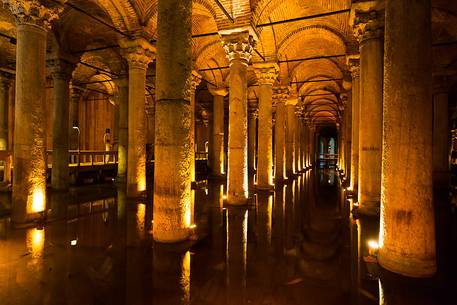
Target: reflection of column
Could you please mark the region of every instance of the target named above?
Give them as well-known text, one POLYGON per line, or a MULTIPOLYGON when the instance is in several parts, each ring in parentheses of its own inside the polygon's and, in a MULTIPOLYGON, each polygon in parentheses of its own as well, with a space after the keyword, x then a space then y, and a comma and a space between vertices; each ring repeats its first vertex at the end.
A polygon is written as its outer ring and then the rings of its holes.
POLYGON ((359 80, 360 72, 359 61, 359 57, 348 57, 348 63, 352 78, 352 89, 351 93, 352 107, 352 127, 351 138, 352 136, 351 145, 351 180, 350 187, 355 195, 357 194, 358 184, 358 174, 359 152, 359 125, 360 115, 359 111, 360 105, 359 95, 360 93, 359 80))
POLYGON ((38 2, 27 0, 23 1, 9 1, 5 2, 16 17, 17 27, 16 68, 16 93, 14 139, 14 169, 12 198, 13 202, 12 219, 14 223, 23 223, 29 221, 38 216, 37 212, 45 211, 46 202, 46 141, 45 132, 46 128, 45 109, 46 96, 45 92, 46 72, 46 41, 47 31, 50 27, 50 21, 57 17, 57 11, 48 9, 38 2))
POLYGON ((288 90, 287 87, 282 87, 278 88, 275 88, 275 102, 276 106, 275 125, 275 183, 281 183, 285 178, 285 157, 286 135, 286 131, 285 127, 286 123, 286 116, 285 101, 288 94, 288 90))
POLYGON ((227 277, 228 294, 228 305, 232 305, 245 304, 246 292, 246 274, 247 252, 247 242, 248 220, 248 210, 244 208, 230 207, 227 211, 227 247, 226 251, 227 255, 226 259, 227 269, 227 277))
POLYGON ((273 182, 273 175, 272 171, 273 165, 273 143, 272 134, 273 130, 272 121, 272 98, 273 90, 272 86, 276 79, 278 74, 279 68, 276 63, 262 63, 254 65, 255 70, 259 84, 259 115, 258 138, 258 155, 257 178, 257 188, 262 189, 267 189, 271 187, 273 182))
POLYGON ((127 167, 127 196, 132 197, 138 196, 141 192, 146 190, 146 131, 145 102, 146 80, 146 74, 148 66, 152 59, 155 49, 145 38, 138 38, 134 40, 121 40, 120 44, 123 49, 123 55, 126 59, 129 65, 128 116, 128 144, 127 167))
POLYGON ((0 150, 8 150, 8 110, 9 92, 11 83, 11 79, 10 75, 2 72, 0 74, 0 150))
POLYGON ((292 179, 294 175, 295 167, 295 147, 294 149, 296 123, 295 116, 295 108, 297 104, 297 97, 292 96, 287 100, 286 105, 287 118, 286 121, 286 174, 288 179, 292 179))
POLYGON ((214 88, 208 87, 213 97, 212 133, 210 143, 209 158, 211 170, 213 175, 218 176, 222 176, 224 173, 224 157, 225 153, 224 142, 224 98, 228 93, 225 88, 214 88))
POLYGON ((190 126, 191 137, 190 135, 191 142, 190 146, 193 153, 191 156, 190 164, 191 172, 191 177, 192 181, 196 180, 195 166, 196 138, 196 106, 195 93, 196 89, 201 82, 202 76, 198 74, 198 72, 192 69, 191 88, 190 96, 191 104, 190 102, 191 112, 191 128, 190 126))
POLYGON ((450 136, 449 129, 448 106, 448 88, 443 86, 446 82, 445 76, 436 80, 442 87, 435 88, 437 89, 433 96, 433 113, 434 117, 433 122, 433 182, 434 187, 448 188, 449 184, 450 175, 449 168, 449 152, 450 136))
POLYGON ((257 103, 254 99, 254 101, 248 101, 248 172, 253 174, 256 170, 256 149, 257 127, 257 118, 258 116, 257 103))
POLYGON ((384 123, 383 136, 382 197, 379 262, 381 266, 393 272, 412 277, 425 277, 432 276, 436 270, 435 230, 432 183, 432 88, 431 9, 430 0, 416 1, 414 6, 410 6, 407 0, 386 1, 386 15, 384 97, 383 113, 384 123))
POLYGON ((237 32, 230 31, 228 34, 221 33, 224 44, 224 48, 230 63, 230 75, 229 86, 230 90, 229 99, 229 124, 228 147, 227 198, 227 202, 231 204, 245 204, 248 196, 248 169, 247 144, 247 68, 255 42, 254 38, 249 31, 237 32))
POLYGON ((381 150, 382 140, 383 74, 383 23, 381 13, 372 10, 368 12, 358 11, 356 13, 354 29, 360 45, 360 82, 364 85, 360 87, 360 114, 361 112, 359 131, 359 184, 358 197, 360 212, 370 215, 378 213, 379 209, 381 186, 381 150))
POLYGON ((118 165, 117 180, 121 182, 125 182, 126 180, 127 167, 128 143, 128 111, 129 85, 128 78, 126 76, 115 79, 116 85, 118 86, 119 102, 119 121, 117 122, 119 126, 118 147, 118 165))
POLYGON ((192 214, 191 207, 191 185, 192 179, 190 165, 194 150, 191 146, 191 97, 190 91, 192 67, 191 54, 192 0, 158 0, 158 36, 163 37, 171 37, 175 39, 160 39, 157 44, 156 83, 156 116, 154 182, 154 214, 153 232, 154 240, 164 242, 175 242, 187 239, 189 235, 192 214))
POLYGON ((51 185, 54 190, 67 190, 69 186, 69 131, 61 126, 69 126, 70 82, 71 76, 74 66, 67 63, 60 59, 55 59, 49 62, 48 62, 53 78, 53 92, 54 96, 53 103, 53 144, 51 185))

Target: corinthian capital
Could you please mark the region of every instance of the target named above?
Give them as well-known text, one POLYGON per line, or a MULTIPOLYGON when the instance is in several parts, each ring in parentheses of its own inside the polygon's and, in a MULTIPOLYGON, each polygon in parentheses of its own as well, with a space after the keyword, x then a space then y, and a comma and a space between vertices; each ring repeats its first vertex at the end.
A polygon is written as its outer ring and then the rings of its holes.
POLYGON ((59 13, 63 11, 63 7, 59 6, 51 8, 47 7, 43 5, 37 0, 1 0, 9 9, 16 19, 17 25, 26 24, 30 24, 38 26, 48 30, 51 28, 51 23, 53 20, 58 18, 59 13))
POLYGON ((129 65, 129 68, 147 69, 148 64, 153 60, 156 52, 156 48, 152 45, 144 38, 137 38, 135 39, 123 39, 119 41, 119 43, 122 49, 121 52, 122 56, 126 59, 129 65))
POLYGON ((195 91, 199 84, 201 83, 202 77, 197 71, 193 70, 192 69, 192 73, 191 78, 192 76, 191 83, 191 91, 195 93, 195 91))
POLYGON ((230 62, 236 60, 240 60, 247 64, 251 58, 251 53, 255 47, 256 41, 254 36, 251 31, 247 30, 236 32, 220 32, 221 36, 223 45, 226 55, 230 62))
POLYGON ((352 78, 358 78, 360 75, 360 59, 359 55, 350 55, 352 56, 347 56, 347 64, 352 78))
POLYGON ((280 103, 284 103, 288 100, 290 93, 288 86, 277 86, 279 87, 275 87, 273 91, 273 100, 274 106, 275 106, 280 103))
POLYGON ((264 84, 273 85, 276 80, 278 76, 279 71, 279 67, 276 63, 270 62, 267 62, 263 63, 256 63, 252 66, 254 66, 254 70, 260 85, 264 84))
POLYGON ((381 11, 373 9, 368 10, 368 11, 356 9, 354 13, 354 17, 352 25, 355 36, 360 43, 370 39, 380 38, 383 37, 384 31, 384 11, 381 11))

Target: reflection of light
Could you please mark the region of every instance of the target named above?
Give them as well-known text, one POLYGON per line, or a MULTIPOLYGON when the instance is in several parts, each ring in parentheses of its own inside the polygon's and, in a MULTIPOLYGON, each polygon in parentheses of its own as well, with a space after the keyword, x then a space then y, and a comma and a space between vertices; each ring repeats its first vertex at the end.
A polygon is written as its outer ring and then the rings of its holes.
POLYGON ((271 194, 268 198, 267 215, 268 218, 267 227, 268 242, 270 243, 271 241, 272 223, 272 217, 273 201, 273 197, 271 194))
POLYGON ((377 241, 375 240, 370 240, 366 243, 368 244, 369 255, 376 255, 379 248, 379 245, 377 241))
POLYGON ((223 207, 223 202, 224 198, 223 191, 223 185, 220 186, 219 197, 219 207, 223 207))
POLYGON ((72 245, 70 246, 76 246, 77 244, 77 239, 73 239, 75 240, 71 240, 70 244, 72 245))
POLYGON ((187 251, 184 255, 182 261, 182 270, 181 281, 181 286, 183 290, 183 298, 184 304, 189 304, 190 300, 190 287, 191 283, 190 282, 191 262, 191 258, 190 251, 187 251))
POLYGON ((45 235, 44 229, 40 229, 35 228, 31 229, 28 229, 26 235, 26 243, 28 250, 32 253, 32 257, 34 258, 39 257, 42 255, 44 247, 45 235))
POLYGON ((141 176, 137 178, 137 189, 140 193, 141 192, 146 190, 146 184, 144 175, 139 175, 141 176))
POLYGON ((137 230, 139 233, 144 231, 145 218, 146 212, 146 205, 142 203, 138 203, 137 205, 136 220, 137 226, 137 230))
POLYGON ((31 212, 36 213, 41 212, 45 210, 45 206, 44 193, 42 189, 36 188, 33 192, 31 211, 31 212))
POLYGON ((226 200, 227 199, 227 195, 224 194, 222 197, 223 200, 226 200))
POLYGON ((185 211, 184 215, 185 219, 184 218, 185 227, 190 227, 192 223, 191 220, 192 215, 191 210, 191 205, 190 203, 185 205, 185 211))
POLYGON ((191 229, 195 229, 196 228, 196 224, 193 224, 188 227, 191 229))
POLYGON ((205 194, 208 195, 208 188, 205 188, 205 194))
POLYGON ((243 238, 242 242, 243 246, 243 259, 244 271, 246 272, 247 251, 247 242, 248 224, 248 210, 246 210, 243 221, 243 229, 242 227, 243 234, 243 238))

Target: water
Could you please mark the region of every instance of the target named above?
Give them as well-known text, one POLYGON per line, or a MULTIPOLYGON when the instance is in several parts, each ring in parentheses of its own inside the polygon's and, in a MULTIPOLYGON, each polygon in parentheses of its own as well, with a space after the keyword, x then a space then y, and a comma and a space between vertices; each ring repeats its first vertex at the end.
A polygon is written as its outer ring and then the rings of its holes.
MULTIPOLYGON (((244 304, 266 305, 305 304, 315 305, 350 304, 453 304, 447 296, 437 297, 436 283, 399 280, 393 276, 378 280, 379 274, 375 264, 365 264, 363 257, 369 255, 366 240, 377 237, 377 220, 352 220, 348 212, 350 202, 345 200, 334 170, 329 168, 310 171, 272 193, 259 193, 251 197, 248 207, 226 207, 223 201, 224 185, 211 181, 207 187, 195 191, 197 233, 200 240, 176 245, 154 244, 151 233, 152 213, 152 200, 150 195, 143 200, 127 200, 124 192, 113 185, 89 186, 74 189, 71 195, 52 194, 47 224, 22 230, 12 230, 7 217, 0 220, 0 304, 48 304, 121 305, 152 304, 156 305, 197 304, 239 305, 244 304), (421 287, 422 296, 412 287, 421 287)), ((452 279, 446 278, 444 282, 452 286, 452 279)))

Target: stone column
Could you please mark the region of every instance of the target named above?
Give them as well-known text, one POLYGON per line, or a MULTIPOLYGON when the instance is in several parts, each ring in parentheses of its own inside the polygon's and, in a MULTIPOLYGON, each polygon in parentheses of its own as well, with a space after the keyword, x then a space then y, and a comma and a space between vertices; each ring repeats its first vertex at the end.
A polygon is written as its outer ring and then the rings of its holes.
POLYGON ((359 138, 359 184, 358 193, 359 209, 362 214, 375 215, 379 213, 381 185, 381 156, 382 134, 382 101, 383 71, 383 19, 381 13, 373 9, 366 11, 356 11, 354 25, 354 29, 355 35, 358 39, 360 47, 360 81, 363 85, 360 89, 360 111, 360 115, 359 138))
POLYGON ((69 189, 69 131, 61 126, 69 126, 70 80, 75 66, 70 64, 61 59, 52 59, 48 63, 53 79, 53 147, 52 160, 51 185, 54 190, 65 191, 69 189))
POLYGON ((13 153, 14 157, 14 168, 12 202, 12 221, 18 225, 23 224, 39 217, 39 212, 43 212, 46 208, 46 138, 45 134, 46 126, 45 110, 46 50, 47 32, 50 28, 50 22, 57 17, 58 10, 48 9, 36 1, 18 1, 2 0, 16 17, 17 29, 16 64, 16 91, 15 114, 14 141, 13 153))
POLYGON ((287 87, 279 87, 275 89, 275 96, 274 94, 276 112, 275 119, 275 184, 283 182, 285 178, 285 158, 286 136, 286 111, 285 102, 288 96, 288 91, 287 87))
MULTIPOLYGON (((80 143, 80 136, 77 129, 72 127, 79 127, 79 104, 82 94, 82 90, 73 85, 71 86, 70 95, 69 118, 69 150, 78 150, 80 143)), ((76 156, 71 162, 76 162, 76 156)))
POLYGON ((119 182, 126 182, 128 153, 128 116, 129 90, 129 81, 127 76, 122 76, 115 79, 116 84, 118 89, 119 109, 119 121, 117 122, 118 126, 119 133, 118 138, 118 165, 117 176, 116 180, 119 182))
POLYGON ((294 144, 295 140, 295 132, 296 126, 295 128, 296 123, 295 116, 295 108, 297 104, 297 98, 292 96, 286 102, 286 110, 287 114, 286 127, 286 174, 288 179, 292 179, 294 176, 295 166, 294 168, 295 156, 295 148, 294 144))
POLYGON ((224 142, 224 98, 228 92, 225 88, 216 88, 208 86, 209 91, 213 96, 212 132, 210 142, 209 158, 211 170, 214 176, 224 176, 224 157, 225 153, 224 142))
POLYGON ((345 108, 345 124, 343 127, 345 128, 344 159, 345 177, 346 181, 350 181, 351 174, 351 166, 350 162, 351 158, 350 154, 351 150, 352 141, 351 137, 352 131, 352 97, 350 91, 346 96, 347 102, 345 108))
POLYGON ((129 66, 128 113, 128 143, 127 166, 127 197, 136 197, 142 192, 146 190, 146 125, 145 108, 146 74, 148 65, 152 60, 155 53, 155 48, 144 37, 131 40, 121 40, 120 45, 122 48, 123 55, 127 61, 129 66))
POLYGON ((437 85, 433 96, 433 155, 433 181, 434 187, 441 188, 448 188, 450 181, 449 161, 450 135, 449 129, 448 96, 449 89, 446 85, 447 81, 445 77, 438 77, 434 80, 437 85))
POLYGON ((191 110, 192 38, 192 0, 158 0, 158 36, 166 38, 157 41, 156 86, 156 104, 154 186, 153 234, 154 240, 161 242, 176 242, 184 240, 189 237, 192 225, 191 197, 191 185, 192 179, 190 166, 193 159, 192 135, 191 110))
POLYGON ((300 159, 301 151, 301 131, 300 112, 297 108, 295 111, 295 134, 294 141, 295 145, 294 146, 295 150, 294 148, 295 161, 294 159, 295 167, 295 172, 298 173, 302 170, 300 159))
POLYGON ((432 178, 432 117, 432 71, 431 0, 415 1, 413 6, 408 0, 386 0, 386 25, 384 95, 383 155, 382 162, 382 192, 380 238, 380 248, 378 259, 381 266, 393 272, 412 277, 430 277, 436 272, 436 257, 432 178))
POLYGON ((309 132, 308 121, 305 117, 303 120, 303 126, 304 134, 303 138, 304 156, 304 162, 303 160, 304 169, 308 169, 308 168, 310 165, 310 151, 309 132))
POLYGON ((192 70, 191 87, 190 97, 191 101, 190 108, 191 106, 191 129, 190 127, 191 135, 191 146, 193 154, 192 154, 190 163, 191 169, 191 177, 192 181, 196 181, 195 164, 196 142, 196 109, 195 92, 203 77, 197 73, 199 72, 192 70))
POLYGON ((275 63, 263 63, 255 64, 254 67, 257 77, 259 85, 259 116, 258 139, 258 154, 257 177, 257 189, 268 189, 272 187, 273 183, 273 139, 272 135, 273 131, 272 120, 272 104, 273 84, 278 76, 279 66, 275 63))
POLYGON ((230 31, 227 33, 221 33, 225 51, 230 62, 229 97, 229 124, 228 147, 227 199, 228 204, 241 205, 245 204, 248 197, 248 169, 247 146, 247 68, 249 62, 251 58, 251 53, 255 44, 254 34, 249 31, 236 32, 230 31))
POLYGON ((316 156, 316 141, 317 141, 315 133, 315 126, 311 125, 311 123, 310 122, 309 129, 309 134, 310 152, 310 166, 315 166, 316 156))
POLYGON ((0 150, 4 151, 8 150, 8 108, 9 96, 10 96, 9 92, 11 84, 11 77, 9 74, 1 72, 0 75, 0 150))
POLYGON ((257 127, 257 121, 258 115, 257 102, 256 100, 252 100, 248 102, 248 174, 252 174, 256 172, 256 149, 257 127))
POLYGON ((358 186, 358 175, 359 153, 359 132, 360 110, 360 101, 359 97, 360 93, 359 78, 360 74, 359 57, 358 56, 354 57, 348 57, 348 63, 352 78, 351 98, 352 102, 352 130, 351 134, 352 139, 351 144, 351 176, 350 189, 352 190, 353 194, 357 194, 358 186))
POLYGON ((147 131, 146 144, 148 149, 146 153, 147 153, 147 156, 146 161, 151 160, 153 153, 154 149, 155 129, 155 102, 154 98, 150 97, 152 98, 148 99, 148 103, 146 106, 146 119, 147 131))

